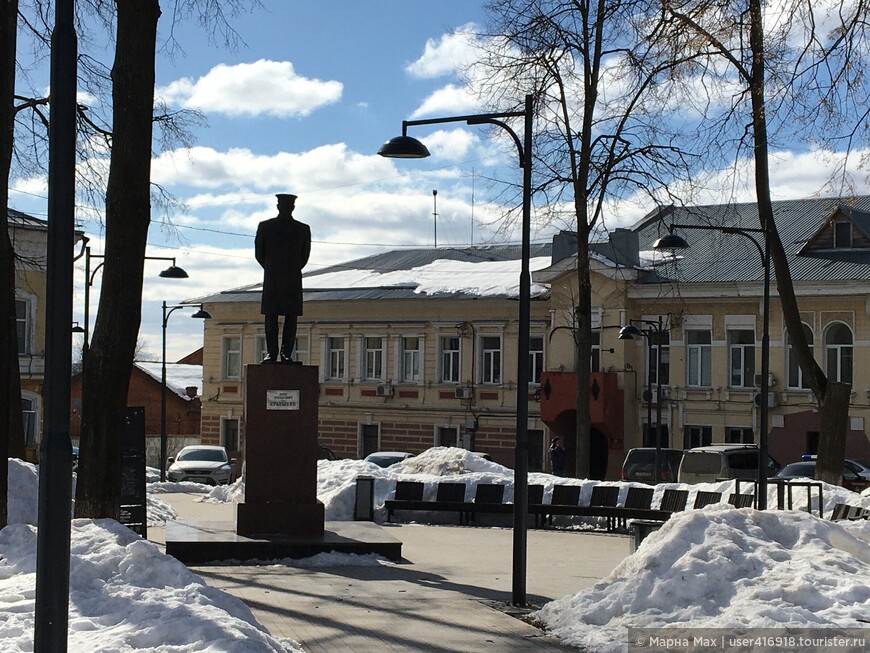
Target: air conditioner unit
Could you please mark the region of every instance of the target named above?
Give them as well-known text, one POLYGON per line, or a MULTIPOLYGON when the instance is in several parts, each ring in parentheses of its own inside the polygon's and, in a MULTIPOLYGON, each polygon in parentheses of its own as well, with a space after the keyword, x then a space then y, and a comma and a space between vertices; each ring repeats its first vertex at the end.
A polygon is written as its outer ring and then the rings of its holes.
POLYGON ((473 388, 470 386, 457 386, 455 389, 455 397, 458 399, 473 399, 473 388))
MULTIPOLYGON (((776 383, 776 379, 773 373, 768 373, 768 387, 774 387, 776 383)), ((756 374, 754 377, 754 387, 761 387, 762 383, 762 378, 763 378, 761 374, 756 374)))
POLYGON ((388 397, 392 396, 393 392, 393 388, 391 384, 388 383, 384 384, 379 384, 376 388, 376 396, 381 397, 388 397))
MULTIPOLYGON (((768 407, 773 407, 777 406, 777 398, 776 393, 768 392, 767 395, 767 403, 768 407)), ((754 404, 759 407, 761 407, 763 399, 761 392, 756 392, 753 398, 754 404)))

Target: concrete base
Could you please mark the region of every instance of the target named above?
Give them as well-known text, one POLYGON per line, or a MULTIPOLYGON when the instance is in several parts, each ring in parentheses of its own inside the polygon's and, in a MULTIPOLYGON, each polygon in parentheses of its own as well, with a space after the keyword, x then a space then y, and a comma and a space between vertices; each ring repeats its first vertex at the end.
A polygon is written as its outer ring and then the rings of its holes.
POLYGON ((370 522, 352 522, 348 521, 326 522, 322 536, 287 535, 248 537, 238 534, 234 522, 182 521, 167 522, 165 537, 166 553, 187 564, 202 564, 232 560, 265 560, 285 558, 303 558, 326 552, 336 552, 362 554, 377 554, 396 561, 401 559, 402 542, 388 534, 385 529, 370 522))

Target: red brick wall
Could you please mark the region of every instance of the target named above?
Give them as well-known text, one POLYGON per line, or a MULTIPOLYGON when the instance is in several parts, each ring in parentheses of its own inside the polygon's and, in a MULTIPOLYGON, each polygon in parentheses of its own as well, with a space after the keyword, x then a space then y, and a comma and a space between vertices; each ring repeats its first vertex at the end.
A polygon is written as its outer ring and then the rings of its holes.
MULTIPOLYGON (((135 366, 131 375, 127 402, 128 406, 143 406, 145 410, 145 435, 159 435, 161 431, 161 383, 135 366)), ((185 400, 167 388, 166 399, 166 419, 167 433, 170 437, 174 435, 200 435, 200 426, 201 405, 199 398, 185 400)), ((71 437, 79 437, 81 430, 81 375, 73 378, 71 386, 71 437)))

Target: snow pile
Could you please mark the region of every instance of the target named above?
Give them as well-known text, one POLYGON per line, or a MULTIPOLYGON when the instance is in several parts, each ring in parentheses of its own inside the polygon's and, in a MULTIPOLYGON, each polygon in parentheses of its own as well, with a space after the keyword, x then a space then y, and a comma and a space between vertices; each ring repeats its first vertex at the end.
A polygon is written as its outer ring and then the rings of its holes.
POLYGON ((214 486, 186 481, 182 482, 165 481, 161 482, 159 480, 146 483, 146 492, 151 493, 209 493, 214 486))
POLYGON ((585 649, 605 652, 626 651, 627 629, 670 626, 698 628, 864 627, 870 608, 870 522, 829 522, 802 512, 739 510, 719 505, 675 515, 642 543, 637 552, 624 560, 606 579, 583 591, 548 604, 532 616, 565 643, 585 649))
POLYGON ((167 502, 152 494, 146 494, 146 504, 147 524, 150 526, 158 526, 165 525, 167 521, 171 521, 177 519, 177 513, 173 507, 167 502))
POLYGON ((8 509, 7 524, 37 524, 38 489, 38 468, 34 465, 15 458, 9 458, 7 467, 8 471, 8 488, 7 493, 8 509))
POLYGON ((208 494, 197 500, 201 502, 218 503, 236 503, 243 502, 245 485, 240 477, 234 483, 226 485, 221 485, 213 487, 209 486, 202 486, 208 494))
MULTIPOLYGON (((240 600, 207 585, 178 561, 159 552, 157 547, 113 520, 73 520, 71 529, 69 647, 73 651, 172 651, 176 653, 198 653, 202 651, 241 652, 302 652, 298 643, 274 639, 258 625, 248 607, 240 600)), ((0 637, 4 651, 30 651, 33 647, 36 552, 36 527, 24 524, 13 524, 0 531, 0 602, 3 616, 0 620, 0 637)))
POLYGON ((416 456, 394 464, 386 468, 399 474, 426 474, 434 476, 443 476, 451 474, 461 474, 475 472, 499 474, 513 476, 512 470, 499 464, 489 461, 477 454, 464 449, 452 447, 433 447, 416 456))

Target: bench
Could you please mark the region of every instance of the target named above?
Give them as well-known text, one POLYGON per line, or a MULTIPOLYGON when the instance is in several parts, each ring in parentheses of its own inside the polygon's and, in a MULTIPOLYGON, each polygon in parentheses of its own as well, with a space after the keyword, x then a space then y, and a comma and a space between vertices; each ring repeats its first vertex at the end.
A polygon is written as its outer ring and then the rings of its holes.
POLYGON ((465 502, 463 509, 466 523, 474 519, 475 515, 483 513, 502 514, 513 512, 514 506, 510 503, 503 503, 505 486, 498 484, 477 484, 475 492, 475 496, 473 502, 465 502))
POLYGON ((397 481, 394 499, 385 501, 385 507, 387 511, 387 521, 391 522, 395 510, 408 510, 458 512, 459 520, 463 524, 465 513, 465 483, 441 482, 437 484, 436 497, 434 501, 423 501, 423 483, 411 481, 397 481))
POLYGON ((554 514, 574 514, 578 506, 581 488, 579 485, 554 485, 551 497, 550 504, 541 504, 541 525, 552 524, 552 519, 554 514))
POLYGON ((712 504, 721 502, 722 496, 722 492, 698 491, 696 495, 693 507, 695 509, 700 509, 712 504))
POLYGON ((754 495, 750 494, 736 493, 729 494, 729 504, 737 508, 743 508, 752 507, 754 500, 754 495))

